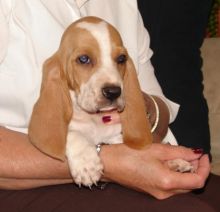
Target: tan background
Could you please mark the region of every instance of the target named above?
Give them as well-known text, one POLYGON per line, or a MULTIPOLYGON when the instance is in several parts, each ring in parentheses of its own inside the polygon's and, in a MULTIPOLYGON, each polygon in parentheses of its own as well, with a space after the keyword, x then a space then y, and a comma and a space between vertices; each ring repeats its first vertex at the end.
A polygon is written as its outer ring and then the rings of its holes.
POLYGON ((211 150, 213 158, 212 168, 212 172, 216 174, 220 175, 220 38, 206 38, 201 49, 203 60, 204 88, 204 94, 208 102, 209 112, 209 120, 211 136, 211 144, 212 150, 211 150))

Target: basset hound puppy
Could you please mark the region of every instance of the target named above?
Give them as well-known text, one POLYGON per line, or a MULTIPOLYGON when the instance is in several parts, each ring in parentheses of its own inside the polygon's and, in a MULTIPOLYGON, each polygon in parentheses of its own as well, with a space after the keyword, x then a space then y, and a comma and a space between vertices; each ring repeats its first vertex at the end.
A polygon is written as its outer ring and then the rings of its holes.
POLYGON ((55 158, 63 160, 67 158, 72 176, 75 183, 90 186, 95 183, 100 179, 103 169, 102 164, 96 150, 96 145, 101 143, 112 144, 124 142, 129 146, 133 148, 140 148, 152 142, 152 137, 149 124, 146 115, 145 105, 136 74, 135 68, 118 32, 113 26, 99 18, 93 17, 85 17, 73 23, 67 28, 62 37, 60 46, 56 53, 44 63, 43 70, 42 86, 40 96, 33 109, 29 127, 29 136, 32 143, 43 152, 55 158), (116 110, 120 113, 121 123, 112 125, 102 124, 97 124, 103 112, 116 110), (135 110, 135 114, 131 112, 135 110))
MULTIPOLYGON (((84 17, 70 25, 63 34, 59 48, 56 53, 44 63, 43 72, 42 84, 39 98, 34 106, 29 127, 29 132, 30 141, 39 149, 48 155, 57 159, 63 160, 67 159, 74 182, 80 185, 90 186, 100 180, 103 170, 103 166, 96 149, 96 145, 101 143, 114 144, 123 142, 132 148, 140 149, 148 144, 152 143, 152 136, 149 123, 146 117, 146 110, 144 102, 133 63, 126 49, 118 32, 113 26, 101 19, 96 17, 84 17), (121 123, 111 125, 99 123, 104 112, 116 110, 120 113, 121 123)), ((176 166, 175 161, 172 166, 176 166)))

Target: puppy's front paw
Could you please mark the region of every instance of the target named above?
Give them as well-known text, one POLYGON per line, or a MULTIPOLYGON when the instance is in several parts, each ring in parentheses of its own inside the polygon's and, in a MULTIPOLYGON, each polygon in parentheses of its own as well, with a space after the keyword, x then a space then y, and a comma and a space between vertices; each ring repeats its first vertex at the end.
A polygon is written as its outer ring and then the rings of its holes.
POLYGON ((73 177, 75 183, 79 185, 80 186, 82 185, 90 187, 93 185, 91 184, 96 184, 100 179, 103 172, 103 166, 100 159, 94 146, 87 145, 82 151, 71 155, 67 155, 71 173, 73 177))
POLYGON ((182 159, 174 159, 176 160, 171 160, 167 162, 168 165, 171 170, 179 172, 194 172, 195 170, 191 163, 182 159))

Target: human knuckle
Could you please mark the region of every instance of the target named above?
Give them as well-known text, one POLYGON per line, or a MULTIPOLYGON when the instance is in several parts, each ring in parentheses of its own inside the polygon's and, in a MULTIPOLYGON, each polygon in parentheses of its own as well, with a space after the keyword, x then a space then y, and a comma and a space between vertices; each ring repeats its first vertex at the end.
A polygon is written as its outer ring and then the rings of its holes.
POLYGON ((171 189, 172 185, 172 182, 170 178, 166 177, 165 177, 163 178, 162 178, 159 184, 160 188, 164 190, 168 190, 171 189))

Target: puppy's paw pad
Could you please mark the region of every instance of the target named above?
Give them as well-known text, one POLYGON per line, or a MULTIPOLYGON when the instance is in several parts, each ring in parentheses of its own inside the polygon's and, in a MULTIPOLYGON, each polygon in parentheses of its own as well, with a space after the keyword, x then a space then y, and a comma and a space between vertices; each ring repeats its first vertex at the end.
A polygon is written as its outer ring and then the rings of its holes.
POLYGON ((167 162, 168 165, 171 170, 183 173, 186 172, 194 172, 195 170, 192 164, 189 162, 182 159, 174 159, 176 160, 171 160, 167 162))

